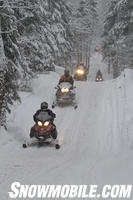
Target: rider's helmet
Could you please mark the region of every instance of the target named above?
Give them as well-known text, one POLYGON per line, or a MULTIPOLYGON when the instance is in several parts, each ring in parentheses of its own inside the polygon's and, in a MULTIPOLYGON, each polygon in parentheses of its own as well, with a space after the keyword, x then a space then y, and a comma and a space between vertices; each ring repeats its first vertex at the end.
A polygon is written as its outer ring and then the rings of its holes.
POLYGON ((65 69, 64 72, 65 76, 68 77, 70 73, 69 70, 70 69, 65 69))
POLYGON ((41 109, 48 109, 48 103, 46 102, 42 102, 41 105, 41 109))

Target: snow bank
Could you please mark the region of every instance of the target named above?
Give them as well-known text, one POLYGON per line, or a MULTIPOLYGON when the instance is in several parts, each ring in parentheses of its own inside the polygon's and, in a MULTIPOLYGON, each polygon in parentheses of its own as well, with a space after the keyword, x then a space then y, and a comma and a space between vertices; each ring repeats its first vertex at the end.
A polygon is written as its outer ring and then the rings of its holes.
MULTIPOLYGON (((133 115, 133 92, 132 94, 133 88, 133 70, 126 69, 121 75, 120 77, 113 81, 116 87, 117 102, 118 102, 116 109, 117 109, 118 118, 117 119, 119 123, 117 124, 118 128, 115 136, 115 140, 117 147, 117 152, 116 149, 112 153, 108 153, 104 158, 104 163, 102 158, 94 169, 91 178, 92 176, 93 183, 102 185, 107 184, 133 184, 133 177, 132 173, 133 165, 133 115)), ((111 125, 114 126, 114 124, 111 125)))

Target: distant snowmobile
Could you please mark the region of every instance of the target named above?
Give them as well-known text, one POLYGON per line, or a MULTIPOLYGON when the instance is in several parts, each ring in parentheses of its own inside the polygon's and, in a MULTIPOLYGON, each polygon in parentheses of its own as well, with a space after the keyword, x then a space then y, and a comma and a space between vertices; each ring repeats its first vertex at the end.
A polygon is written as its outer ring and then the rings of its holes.
POLYGON ((98 70, 96 77, 96 82, 100 82, 104 80, 103 79, 102 74, 100 70, 98 70))
POLYGON ((100 49, 100 47, 98 46, 97 47, 96 45, 95 50, 97 53, 100 49))
POLYGON ((96 78, 96 82, 102 82, 103 80, 103 79, 99 74, 96 78))
POLYGON ((75 92, 73 86, 68 82, 63 82, 59 84, 55 89, 57 89, 56 94, 55 100, 52 105, 52 109, 53 108, 57 105, 61 106, 68 105, 73 105, 75 109, 77 108, 77 104, 75 98, 75 92))
POLYGON ((35 125, 31 128, 30 134, 30 138, 34 139, 36 139, 30 142, 32 143, 25 143, 23 144, 23 148, 25 148, 29 146, 33 146, 32 145, 37 143, 40 146, 44 144, 51 144, 55 145, 56 149, 59 149, 60 147, 59 143, 58 145, 57 136, 57 131, 55 126, 52 121, 54 119, 46 112, 40 112, 38 116, 37 115, 37 120, 35 125))
POLYGON ((83 81, 87 80, 87 71, 84 66, 79 66, 75 68, 74 71, 74 78, 75 80, 79 80, 83 81))

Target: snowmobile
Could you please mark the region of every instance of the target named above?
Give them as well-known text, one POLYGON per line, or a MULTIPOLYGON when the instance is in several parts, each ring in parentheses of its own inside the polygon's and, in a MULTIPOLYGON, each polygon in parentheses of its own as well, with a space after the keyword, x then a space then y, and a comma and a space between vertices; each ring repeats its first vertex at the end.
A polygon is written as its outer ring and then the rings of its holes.
POLYGON ((57 89, 55 97, 56 98, 52 105, 52 108, 55 108, 56 105, 62 106, 65 105, 73 105, 75 109, 77 108, 77 104, 75 98, 75 93, 74 88, 76 87, 74 87, 68 82, 64 82, 60 83, 57 87, 54 88, 57 89))
POLYGON ((74 79, 77 80, 81 80, 82 81, 87 80, 87 72, 85 68, 86 67, 80 66, 74 69, 74 79))
POLYGON ((98 46, 97 47, 96 45, 95 50, 97 53, 100 49, 100 47, 98 46))
POLYGON ((27 148, 26 147, 34 145, 34 144, 38 144, 40 146, 44 144, 51 144, 55 145, 55 148, 58 149, 60 148, 60 145, 58 144, 57 137, 57 131, 55 125, 53 123, 53 118, 46 112, 39 112, 41 113, 37 116, 37 120, 36 123, 31 129, 30 134, 30 138, 34 140, 30 143, 25 143, 23 144, 23 148, 27 148))
POLYGON ((102 75, 97 75, 96 78, 96 82, 102 82, 103 80, 103 79, 102 75))

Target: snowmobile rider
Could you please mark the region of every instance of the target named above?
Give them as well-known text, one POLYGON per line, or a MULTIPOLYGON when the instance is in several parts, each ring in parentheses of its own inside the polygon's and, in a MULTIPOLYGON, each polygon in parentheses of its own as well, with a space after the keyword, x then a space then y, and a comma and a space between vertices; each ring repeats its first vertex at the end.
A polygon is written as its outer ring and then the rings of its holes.
POLYGON ((102 76, 102 74, 100 70, 97 71, 97 76, 103 77, 102 76))
POLYGON ((65 68, 64 73, 61 77, 59 81, 59 84, 63 82, 69 82, 73 87, 74 82, 73 78, 70 73, 68 69, 66 69, 65 68))
POLYGON ((42 102, 40 106, 40 109, 38 110, 37 111, 33 116, 34 121, 37 122, 37 117, 40 113, 41 112, 46 112, 54 119, 51 121, 54 126, 55 126, 53 123, 55 117, 56 119, 56 114, 51 111, 53 110, 48 109, 48 103, 46 102, 42 102))

